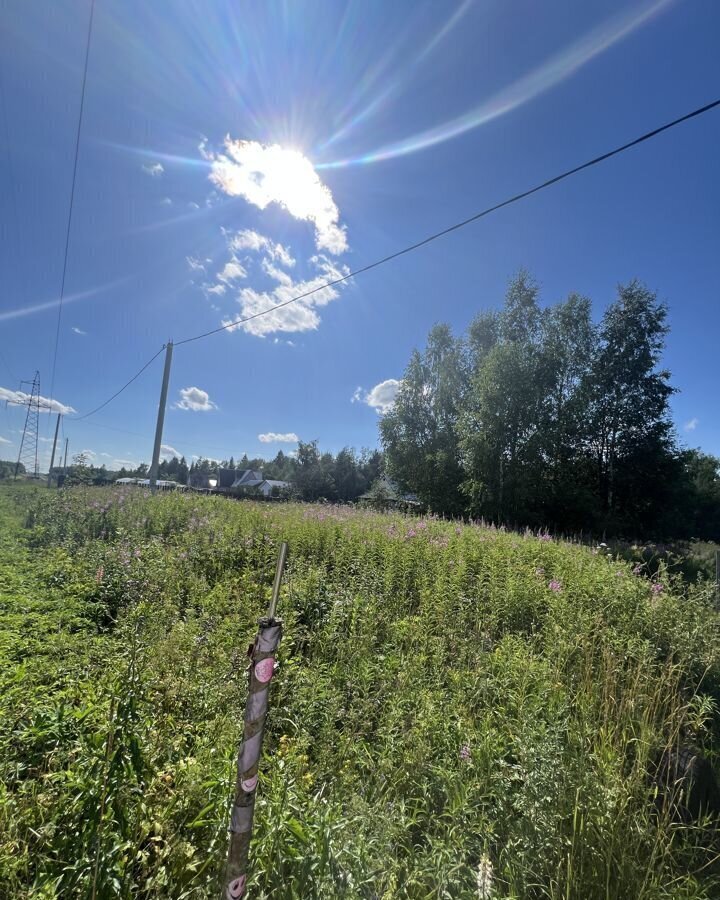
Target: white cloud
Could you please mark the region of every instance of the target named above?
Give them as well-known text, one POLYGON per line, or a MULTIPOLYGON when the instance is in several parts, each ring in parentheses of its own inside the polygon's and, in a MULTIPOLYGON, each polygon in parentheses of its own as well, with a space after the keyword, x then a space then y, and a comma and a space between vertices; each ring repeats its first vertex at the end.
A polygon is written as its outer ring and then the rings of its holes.
POLYGON ((162 175, 165 171, 163 165, 159 162, 151 164, 143 164, 142 169, 144 172, 152 177, 158 177, 162 175))
POLYGON ((206 272, 205 266, 202 261, 195 257, 187 256, 186 261, 190 269, 194 271, 200 271, 204 273, 206 272))
POLYGON ((198 210, 200 207, 198 203, 194 201, 190 201, 188 204, 188 208, 195 210, 198 210))
POLYGON ((263 269, 266 274, 274 280, 283 285, 293 285, 292 277, 286 272, 273 264, 273 263, 269 258, 265 257, 261 263, 263 269))
POLYGON ((328 188, 320 179, 310 161, 298 151, 274 145, 265 145, 255 141, 233 140, 228 136, 224 143, 225 153, 210 153, 202 143, 199 150, 211 163, 210 179, 224 194, 241 197, 263 210, 271 203, 277 203, 296 219, 310 221, 314 225, 316 246, 333 254, 340 254, 348 249, 345 227, 339 224, 339 211, 328 188))
POLYGON ((76 326, 73 326, 71 329, 75 334, 82 335, 82 336, 87 335, 87 331, 82 330, 76 326))
POLYGON ((126 459, 116 459, 118 458, 112 460, 112 466, 115 468, 121 468, 126 467, 133 468, 137 468, 138 465, 135 461, 126 459))
POLYGON ((289 250, 281 244, 273 242, 267 237, 253 230, 246 229, 233 234, 227 231, 223 232, 228 239, 229 246, 233 251, 251 250, 255 252, 264 251, 274 260, 288 268, 294 266, 296 261, 292 256, 289 250))
POLYGON ((197 387, 189 387, 180 390, 181 400, 175 404, 175 408, 196 411, 208 411, 217 408, 215 403, 210 400, 207 392, 197 387))
POLYGON ((225 284, 221 283, 213 285, 204 284, 203 287, 204 291, 209 294, 220 295, 224 295, 227 289, 225 284))
POLYGON ((182 455, 180 452, 171 446, 166 444, 161 444, 161 456, 164 458, 181 457, 182 455))
MULTIPOLYGON (((27 406, 31 398, 30 394, 22 391, 9 389, 0 387, 0 401, 5 401, 13 406, 27 406)), ((75 409, 56 400, 51 400, 41 396, 39 398, 39 411, 42 413, 58 413, 66 414, 76 412, 75 409)))
POLYGON ((172 205, 172 200, 171 198, 166 196, 161 199, 160 202, 161 205, 169 206, 172 205))
POLYGON ((230 326, 228 330, 239 328, 257 336, 263 336, 277 332, 300 332, 316 329, 321 321, 316 309, 326 305, 340 295, 336 286, 325 287, 326 282, 336 280, 347 275, 349 271, 346 266, 335 264, 323 256, 314 256, 310 261, 319 273, 315 277, 294 283, 290 277, 270 291, 258 291, 250 287, 240 290, 237 300, 242 310, 233 318, 223 320, 223 325, 230 326), (259 313, 264 315, 244 323, 239 321, 259 313), (289 304, 281 308, 266 312, 272 307, 284 303, 289 304), (296 296, 309 295, 290 303, 296 296))
POLYGON ((0 443, 7 444, 12 444, 13 442, 1 436, 0 437, 0 443))
POLYGON ((217 276, 220 282, 227 283, 240 278, 247 278, 247 270, 233 257, 224 267, 217 276))
POLYGON ((107 458, 112 458, 112 454, 106 452, 102 452, 101 451, 100 456, 107 458))
POLYGON ((689 432, 694 431, 697 427, 699 423, 699 419, 696 417, 694 417, 684 424, 684 430, 689 432))
POLYGON ((89 449, 85 449, 81 451, 90 461, 91 461, 95 459, 96 455, 94 451, 89 449))
POLYGON ((384 414, 390 411, 394 404, 401 382, 395 379, 388 379, 373 387, 371 390, 366 392, 362 387, 358 387, 352 395, 351 402, 362 402, 374 409, 380 414, 384 414))
POLYGON ((263 443, 296 443, 300 440, 294 432, 284 433, 267 432, 269 433, 258 434, 259 441, 263 443))

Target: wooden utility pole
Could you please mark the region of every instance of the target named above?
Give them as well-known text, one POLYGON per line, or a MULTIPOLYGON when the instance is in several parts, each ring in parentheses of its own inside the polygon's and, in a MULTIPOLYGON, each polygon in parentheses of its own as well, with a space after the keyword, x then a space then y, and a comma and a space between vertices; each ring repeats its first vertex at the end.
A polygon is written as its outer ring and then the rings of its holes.
POLYGON ((61 414, 58 413, 54 435, 48 478, 48 486, 50 486, 52 482, 52 472, 54 464, 58 434, 61 418, 61 414))
POLYGON ((282 620, 275 618, 280 587, 288 550, 288 544, 283 541, 279 551, 270 605, 266 616, 259 620, 259 629, 250 653, 249 682, 244 718, 243 740, 238 753, 236 791, 231 817, 227 865, 222 887, 222 900, 240 900, 245 894, 247 877, 249 848, 252 834, 255 801, 266 714, 267 714, 270 682, 274 672, 275 658, 282 634, 282 620))
POLYGON ((155 437, 152 460, 149 474, 150 490, 155 491, 157 487, 157 479, 162 440, 163 429, 173 349, 173 342, 169 340, 165 347, 166 352, 160 399, 158 409, 155 437))

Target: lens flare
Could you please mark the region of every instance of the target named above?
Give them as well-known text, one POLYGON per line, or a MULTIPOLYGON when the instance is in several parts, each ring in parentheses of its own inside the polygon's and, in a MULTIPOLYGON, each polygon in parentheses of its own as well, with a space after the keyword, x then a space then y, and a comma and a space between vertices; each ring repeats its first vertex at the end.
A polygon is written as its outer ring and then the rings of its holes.
POLYGON ((455 138, 514 110, 559 84, 600 54, 650 20, 671 4, 675 0, 658 0, 638 11, 617 17, 594 29, 584 37, 499 93, 460 116, 407 138, 362 155, 318 164, 314 167, 319 170, 337 168, 383 161, 423 150, 455 138))

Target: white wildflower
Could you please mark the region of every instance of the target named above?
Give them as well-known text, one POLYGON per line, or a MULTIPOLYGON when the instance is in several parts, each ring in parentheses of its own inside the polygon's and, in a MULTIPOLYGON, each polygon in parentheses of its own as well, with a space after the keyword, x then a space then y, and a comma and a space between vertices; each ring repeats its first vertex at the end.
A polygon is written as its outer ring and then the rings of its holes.
POLYGON ((483 854, 478 865, 477 876, 477 882, 478 896, 479 900, 491 900, 493 889, 493 867, 490 859, 487 854, 483 854))

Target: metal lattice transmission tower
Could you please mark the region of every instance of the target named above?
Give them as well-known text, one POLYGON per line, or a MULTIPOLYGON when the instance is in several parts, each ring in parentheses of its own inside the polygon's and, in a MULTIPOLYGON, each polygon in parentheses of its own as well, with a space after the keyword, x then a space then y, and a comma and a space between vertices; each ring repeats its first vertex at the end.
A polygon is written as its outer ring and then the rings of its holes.
POLYGON ((25 404, 27 408, 26 418, 15 470, 15 478, 17 478, 21 463, 25 468, 25 472, 37 477, 39 473, 38 458, 38 440, 40 405, 40 382, 39 373, 37 370, 32 383, 31 391, 25 404))

